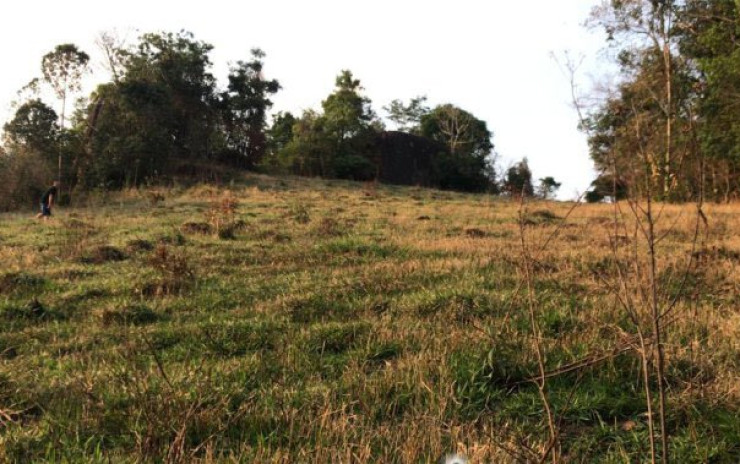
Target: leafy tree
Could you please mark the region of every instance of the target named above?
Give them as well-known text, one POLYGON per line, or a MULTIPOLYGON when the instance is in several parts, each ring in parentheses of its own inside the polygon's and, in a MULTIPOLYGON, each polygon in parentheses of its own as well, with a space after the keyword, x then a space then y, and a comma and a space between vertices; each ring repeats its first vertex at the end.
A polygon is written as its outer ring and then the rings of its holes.
POLYGON ((143 93, 138 96, 144 97, 148 93, 156 94, 158 99, 165 99, 160 106, 169 134, 173 141, 174 155, 181 159, 195 159, 208 156, 212 134, 216 127, 217 113, 214 107, 216 81, 210 70, 212 66, 209 55, 213 48, 211 44, 195 40, 193 33, 182 31, 176 34, 170 33, 150 33, 142 35, 136 50, 129 59, 124 81, 133 85, 131 89, 143 93))
POLYGON ((534 191, 532 183, 532 175, 526 157, 519 162, 510 167, 507 171, 504 183, 504 189, 510 196, 517 197, 525 196, 526 197, 530 197, 534 195, 534 191))
POLYGON ((219 132, 220 111, 215 80, 210 71, 211 65, 209 54, 213 47, 209 44, 196 40, 192 34, 184 31, 179 33, 149 33, 141 36, 137 45, 125 53, 126 59, 122 61, 120 74, 116 82, 99 86, 91 99, 88 126, 96 126, 90 135, 84 159, 78 163, 78 178, 83 179, 86 186, 120 186, 128 183, 134 183, 175 171, 182 163, 215 158, 224 138, 219 132))
POLYGON ((124 185, 135 185, 145 180, 165 173, 170 167, 170 163, 176 159, 178 151, 174 143, 174 118, 169 103, 169 97, 164 88, 135 80, 124 79, 120 84, 107 84, 99 86, 93 94, 93 102, 88 110, 93 127, 85 154, 77 163, 78 181, 82 187, 120 187, 124 185))
POLYGON ((682 54, 691 64, 697 80, 693 85, 696 92, 696 102, 693 111, 695 118, 696 145, 693 149, 696 156, 702 157, 703 169, 695 171, 694 189, 698 190, 699 180, 706 179, 703 192, 706 197, 727 201, 740 193, 740 123, 738 123, 736 102, 740 99, 740 56, 737 45, 737 39, 740 28, 740 6, 738 2, 727 0, 686 0, 680 12, 679 25, 676 29, 682 54))
POLYGON ((558 191, 562 184, 558 182, 552 177, 548 176, 539 180, 538 193, 540 197, 546 200, 552 198, 557 191, 558 191))
POLYGON ((278 163, 290 172, 297 175, 330 177, 333 173, 331 169, 332 154, 335 147, 325 135, 325 119, 315 111, 307 110, 295 123, 291 129, 292 139, 277 153, 278 163))
POLYGON ((263 165, 274 171, 281 171, 286 167, 281 165, 279 154, 284 151, 291 142, 293 138, 293 129, 298 120, 289 112, 278 112, 272 116, 272 126, 266 131, 267 139, 267 156, 263 161, 263 165))
POLYGON ((57 141, 59 133, 58 118, 54 110, 39 99, 35 99, 25 103, 18 108, 13 119, 4 125, 4 130, 7 141, 11 146, 23 146, 44 156, 47 160, 51 161, 52 157, 57 151, 57 141))
POLYGON ((359 94, 363 89, 359 80, 354 78, 350 70, 343 70, 335 80, 336 90, 322 102, 327 134, 340 144, 361 132, 368 127, 375 116, 370 106, 370 100, 359 94))
POLYGON ((119 36, 115 31, 111 32, 101 32, 96 39, 95 43, 104 56, 103 66, 111 75, 113 82, 118 83, 125 72, 126 63, 131 54, 126 45, 126 41, 119 36))
POLYGON ((372 109, 370 100, 361 94, 363 89, 359 80, 355 78, 349 70, 343 70, 335 81, 336 86, 335 91, 322 102, 323 114, 318 125, 327 141, 333 148, 329 153, 329 162, 331 175, 343 178, 358 179, 366 179, 369 174, 370 158, 373 154, 374 149, 373 140, 379 124, 372 109))
POLYGON ((629 190, 627 183, 622 179, 609 174, 600 174, 591 184, 591 189, 586 192, 585 198, 588 203, 598 203, 609 197, 613 201, 618 201, 628 198, 629 190))
POLYGON ((396 99, 391 102, 388 107, 383 108, 388 114, 388 118, 394 123, 399 131, 417 134, 420 131, 421 119, 431 111, 425 104, 427 100, 427 96, 420 96, 411 99, 408 104, 404 104, 401 100, 396 99))
POLYGON ((447 147, 447 151, 439 154, 435 159, 437 183, 443 188, 472 191, 482 191, 490 189, 495 186, 494 180, 495 176, 491 156, 493 151, 492 134, 488 129, 486 122, 478 119, 470 113, 450 104, 445 104, 437 107, 422 117, 420 131, 422 135, 440 143, 447 147))
POLYGON ((377 166, 373 159, 375 152, 375 139, 380 126, 370 105, 370 100, 361 95, 362 88, 359 80, 355 79, 350 71, 344 70, 336 79, 336 88, 322 103, 323 113, 308 111, 287 130, 289 119, 280 118, 276 120, 272 130, 276 141, 284 148, 278 148, 278 164, 297 174, 315 176, 348 178, 360 180, 373 177, 377 166), (289 143, 285 143, 285 137, 289 133, 293 136, 289 143))
MULTIPOLYGON (((90 58, 88 54, 80 50, 75 44, 60 44, 42 58, 42 71, 45 81, 50 84, 57 96, 61 100, 60 129, 65 130, 65 121, 66 103, 69 93, 80 90, 82 77, 87 70, 90 58)), ((62 155, 60 150, 58 161, 58 173, 60 180, 62 177, 62 155)))
POLYGON ((280 88, 278 80, 265 80, 262 74, 264 53, 258 49, 253 49, 252 54, 252 60, 248 62, 240 61, 231 69, 228 78, 228 90, 221 95, 227 145, 229 152, 235 154, 240 165, 249 168, 254 168, 261 160, 265 154, 267 148, 266 127, 266 112, 272 105, 269 95, 276 93, 280 88))
POLYGON ((622 76, 617 93, 607 100, 588 125, 596 134, 599 143, 611 138, 610 151, 599 153, 592 151, 599 170, 621 177, 627 181, 631 194, 641 197, 650 196, 668 200, 697 195, 693 180, 698 161, 696 152, 690 148, 695 123, 696 73, 691 64, 679 50, 679 30, 687 25, 680 20, 682 2, 674 1, 633 0, 604 2, 592 14, 593 22, 603 27, 614 47, 621 47, 617 54, 622 76))

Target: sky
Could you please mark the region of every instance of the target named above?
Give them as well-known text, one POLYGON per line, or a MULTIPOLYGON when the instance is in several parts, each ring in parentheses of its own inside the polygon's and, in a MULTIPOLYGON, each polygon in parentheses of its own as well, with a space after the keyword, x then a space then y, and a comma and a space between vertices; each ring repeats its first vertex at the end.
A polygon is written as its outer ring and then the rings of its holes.
MULTIPOLYGON (((93 74, 86 81, 86 92, 107 79, 95 41, 100 32, 114 30, 132 43, 141 32, 188 30, 215 47, 212 56, 216 78, 224 86, 229 63, 248 58, 250 49, 260 47, 265 53, 265 76, 279 79, 282 89, 274 98, 273 111, 290 111, 297 115, 306 109, 320 109, 321 101, 333 90, 335 78, 343 68, 354 72, 379 115, 391 100, 426 95, 431 106, 451 102, 487 122, 503 168, 527 156, 535 180, 550 175, 563 184, 558 197, 569 200, 587 188, 595 176, 588 154, 585 135, 577 130, 578 118, 572 103, 570 80, 561 65, 565 50, 581 64, 576 75, 578 93, 586 93, 609 67, 600 52, 606 46, 603 34, 582 26, 596 0, 394 0, 243 0, 239 2, 216 0, 206 2, 135 0, 124 2, 30 0, 4 3, 0 17, 0 49, 4 64, 0 77, 0 122, 10 119, 16 92, 34 77, 40 77, 41 57, 60 43, 74 43, 94 57, 93 74)), ((50 95, 45 100, 56 108, 60 105, 50 95)))

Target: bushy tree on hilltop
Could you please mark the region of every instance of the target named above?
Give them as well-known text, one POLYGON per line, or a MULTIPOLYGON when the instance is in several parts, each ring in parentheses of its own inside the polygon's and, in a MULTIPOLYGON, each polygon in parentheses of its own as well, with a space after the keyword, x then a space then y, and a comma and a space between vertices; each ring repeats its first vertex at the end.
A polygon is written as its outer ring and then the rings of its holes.
POLYGON ((435 158, 435 175, 440 188, 470 191, 485 191, 495 188, 495 175, 491 156, 493 152, 492 133, 488 130, 486 122, 477 118, 467 111, 450 104, 438 106, 421 117, 419 133, 444 145, 447 149, 435 158))
POLYGON ((57 114, 54 110, 39 99, 35 99, 24 103, 18 107, 13 118, 3 126, 7 145, 14 147, 23 146, 38 153, 50 162, 56 157, 59 149, 57 144, 60 131, 57 114))
POLYGON ((278 92, 280 86, 277 80, 266 80, 262 74, 264 53, 259 49, 253 49, 251 61, 240 61, 230 68, 228 90, 220 94, 220 104, 226 138, 226 156, 235 161, 237 165, 252 169, 260 163, 267 150, 266 122, 268 109, 273 105, 269 96, 278 92))
POLYGON ((374 154, 374 138, 379 129, 379 122, 371 107, 371 101, 361 94, 362 90, 360 80, 356 79, 350 71, 344 70, 336 78, 334 91, 322 103, 323 112, 306 111, 292 128, 292 140, 284 146, 279 155, 282 165, 291 172, 302 175, 346 178, 358 180, 367 180, 375 175, 375 167, 372 158, 374 154))
POLYGON ((507 170, 504 182, 503 189, 507 194, 513 197, 530 197, 534 195, 534 190, 532 182, 532 174, 528 164, 528 160, 525 158, 512 166, 507 170))

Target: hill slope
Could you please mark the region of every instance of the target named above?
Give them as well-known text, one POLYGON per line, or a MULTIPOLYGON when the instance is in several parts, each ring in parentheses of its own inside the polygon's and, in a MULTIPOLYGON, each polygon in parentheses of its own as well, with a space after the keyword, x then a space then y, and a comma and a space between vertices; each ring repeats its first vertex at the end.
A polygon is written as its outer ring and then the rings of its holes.
MULTIPOLYGON (((527 204, 520 221, 520 205, 486 197, 425 190, 309 180, 250 177, 228 188, 211 186, 114 195, 84 209, 63 210, 47 225, 19 215, 0 215, 0 455, 4 461, 132 462, 136 460, 260 462, 431 462, 450 452, 463 452, 475 462, 508 462, 531 459, 548 445, 548 422, 536 384, 538 344, 549 376, 545 391, 559 430, 558 454, 575 461, 624 462, 646 457, 648 438, 636 326, 618 303, 619 288, 645 281, 635 272, 646 255, 629 214, 615 237, 611 205, 527 204), (522 231, 532 262, 522 259, 522 231)), ((667 346, 671 450, 677 462, 737 462, 740 457, 740 405, 737 388, 740 379, 739 238, 740 210, 729 206, 709 208, 709 236, 693 246, 695 224, 690 207, 666 206, 660 223, 659 274, 665 301, 678 301, 669 321, 667 346)), ((639 304, 639 290, 628 291, 639 304)))

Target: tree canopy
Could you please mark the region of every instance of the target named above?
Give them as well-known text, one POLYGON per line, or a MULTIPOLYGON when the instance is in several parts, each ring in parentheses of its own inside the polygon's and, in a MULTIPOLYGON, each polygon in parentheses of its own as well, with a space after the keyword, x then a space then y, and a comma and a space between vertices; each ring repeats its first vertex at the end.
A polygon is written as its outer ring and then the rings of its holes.
POLYGON ((81 89, 81 78, 88 69, 90 56, 71 43, 59 45, 42 58, 43 79, 31 81, 47 83, 63 103, 59 114, 36 97, 20 104, 14 118, 5 124, 5 159, 36 153, 51 168, 54 156, 70 160, 64 173, 64 184, 76 189, 117 188, 169 179, 181 175, 202 175, 214 166, 359 180, 383 179, 398 182, 421 182, 426 186, 477 192, 497 192, 501 189, 496 177, 493 135, 485 121, 451 103, 429 107, 426 96, 393 100, 384 110, 396 131, 387 131, 383 120, 377 115, 358 78, 348 69, 337 74, 333 91, 323 99, 320 109, 307 109, 300 115, 277 112, 268 124, 273 96, 282 89, 277 79, 265 77, 265 53, 258 48, 231 64, 225 82, 220 86, 213 73, 212 55, 214 47, 186 31, 143 33, 130 45, 111 34, 101 34, 97 41, 112 79, 99 84, 89 96, 77 103, 69 128, 64 125, 67 97, 81 89))
MULTIPOLYGON (((610 96, 587 118, 583 127, 588 132, 591 158, 608 185, 610 179, 619 179, 619 196, 648 197, 676 201, 701 197, 726 201, 740 194, 740 133, 735 102, 740 94, 740 57, 735 38, 740 30, 740 13, 737 2, 728 0, 704 0, 662 1, 637 0, 628 2, 607 1, 593 11, 592 22, 605 30, 616 53, 621 73, 621 80, 610 96)), ((593 192, 603 195, 603 186, 594 186, 593 192)))

